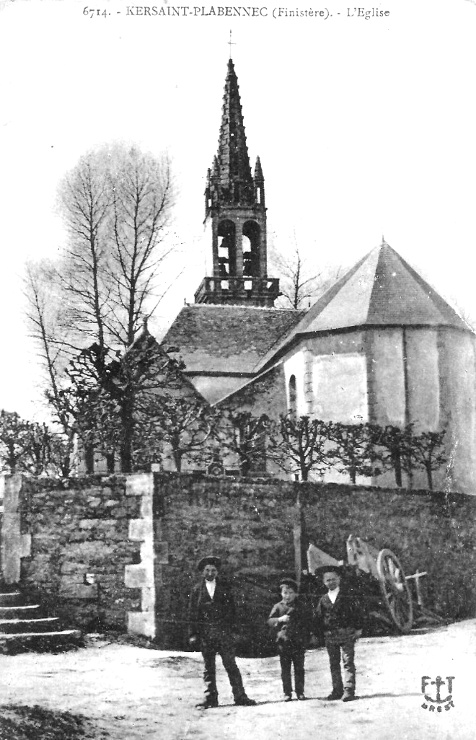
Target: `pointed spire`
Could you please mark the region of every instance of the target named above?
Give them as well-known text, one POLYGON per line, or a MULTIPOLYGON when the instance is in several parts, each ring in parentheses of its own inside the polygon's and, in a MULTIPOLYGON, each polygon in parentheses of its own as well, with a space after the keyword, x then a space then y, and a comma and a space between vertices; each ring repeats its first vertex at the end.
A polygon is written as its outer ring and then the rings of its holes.
POLYGON ((264 180, 260 158, 261 157, 257 156, 256 161, 254 173, 254 180, 257 181, 262 181, 264 180))
POLYGON ((253 182, 247 146, 238 82, 233 63, 230 58, 228 65, 223 102, 222 115, 217 156, 221 191, 227 202, 246 203, 253 203, 253 182))
POLYGON ((264 179, 260 160, 259 155, 256 160, 255 168, 254 173, 254 179, 255 197, 256 203, 263 207, 265 206, 264 179))

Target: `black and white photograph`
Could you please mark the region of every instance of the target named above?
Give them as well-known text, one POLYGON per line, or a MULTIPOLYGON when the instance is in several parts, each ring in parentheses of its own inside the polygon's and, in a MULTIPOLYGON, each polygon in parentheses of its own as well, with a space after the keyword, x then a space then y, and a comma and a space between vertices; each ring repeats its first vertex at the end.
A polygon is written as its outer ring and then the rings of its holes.
POLYGON ((374 6, 351 7, 338 0, 320 4, 181 5, 165 0, 142 6, 119 0, 0 0, 0 323, 3 347, 0 369, 0 740, 308 740, 474 740, 473 686, 476 651, 476 104, 476 0, 390 0, 374 6))

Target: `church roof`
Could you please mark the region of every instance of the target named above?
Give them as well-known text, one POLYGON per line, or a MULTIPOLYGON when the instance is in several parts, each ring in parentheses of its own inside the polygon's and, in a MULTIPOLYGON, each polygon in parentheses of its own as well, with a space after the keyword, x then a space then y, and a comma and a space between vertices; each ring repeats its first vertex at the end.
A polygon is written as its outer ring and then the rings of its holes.
POLYGON ((282 342, 269 353, 262 363, 261 368, 299 335, 337 330, 362 326, 446 326, 470 332, 469 327, 432 287, 392 248, 384 242, 361 260, 327 291, 316 302, 282 342))
POLYGON ((176 346, 185 364, 185 373, 211 373, 237 375, 252 375, 255 368, 262 358, 289 333, 304 314, 304 311, 256 307, 250 306, 197 304, 183 307, 163 339, 162 344, 176 346))

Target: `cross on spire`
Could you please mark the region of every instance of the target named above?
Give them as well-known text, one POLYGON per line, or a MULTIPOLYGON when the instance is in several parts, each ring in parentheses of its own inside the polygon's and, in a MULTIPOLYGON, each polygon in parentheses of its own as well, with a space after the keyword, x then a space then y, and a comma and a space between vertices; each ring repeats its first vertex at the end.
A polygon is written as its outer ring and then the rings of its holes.
POLYGON ((231 60, 232 56, 232 45, 236 45, 236 42, 232 42, 232 30, 229 31, 229 36, 230 36, 228 44, 229 46, 229 57, 231 60))

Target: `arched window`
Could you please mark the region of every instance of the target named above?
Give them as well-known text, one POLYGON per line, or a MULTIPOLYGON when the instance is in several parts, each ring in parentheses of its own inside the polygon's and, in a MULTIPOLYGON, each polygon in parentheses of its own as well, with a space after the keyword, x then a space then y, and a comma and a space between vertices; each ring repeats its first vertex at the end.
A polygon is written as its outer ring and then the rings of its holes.
POLYGON ((236 233, 235 224, 229 220, 224 220, 219 223, 218 228, 218 253, 219 277, 236 276, 236 233))
POLYGON ((289 412, 294 418, 297 414, 297 396, 296 379, 295 375, 292 375, 289 380, 289 412))
POLYGON ((243 226, 243 276, 258 277, 260 273, 259 267, 260 257, 261 235, 260 226, 254 221, 247 221, 243 226))

